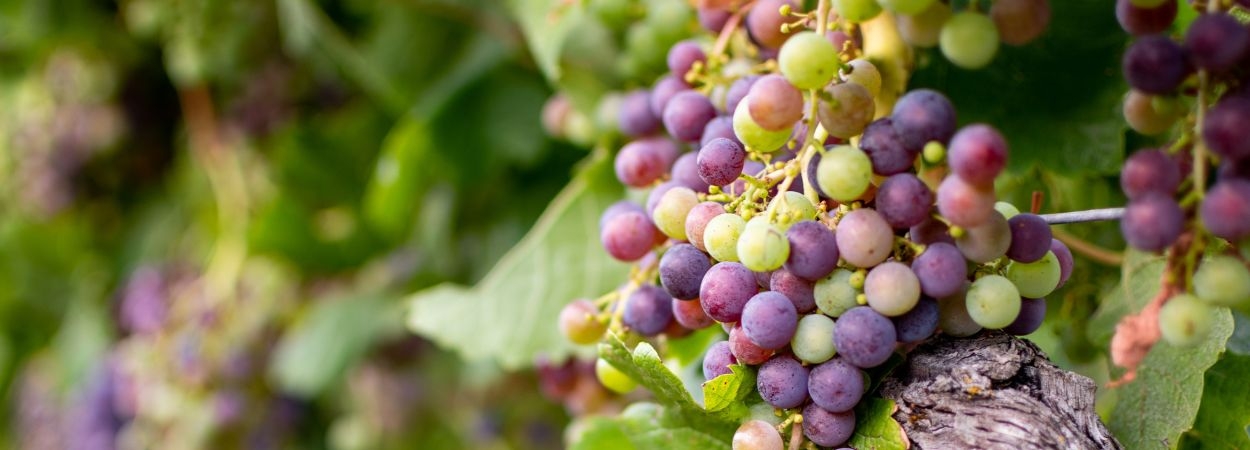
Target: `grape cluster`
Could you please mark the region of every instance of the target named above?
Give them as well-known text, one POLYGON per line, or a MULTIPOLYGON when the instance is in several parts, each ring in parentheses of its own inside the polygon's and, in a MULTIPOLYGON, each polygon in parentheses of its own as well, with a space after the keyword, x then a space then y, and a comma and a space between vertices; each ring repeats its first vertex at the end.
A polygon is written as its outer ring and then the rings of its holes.
POLYGON ((1250 308, 1250 269, 1235 251, 1198 260, 1198 252, 1222 241, 1245 249, 1250 233, 1250 127, 1250 27, 1216 4, 1202 11, 1178 39, 1165 34, 1178 14, 1176 0, 1118 0, 1115 13, 1124 29, 1137 37, 1123 56, 1123 73, 1131 88, 1122 108, 1128 125, 1142 134, 1161 134, 1173 130, 1178 122, 1184 125, 1171 145, 1158 149, 1143 149, 1133 153, 1125 162, 1119 181, 1129 202, 1121 222, 1122 233, 1131 247, 1150 252, 1192 253, 1195 258, 1170 266, 1179 282, 1177 293, 1160 310, 1159 325, 1163 339, 1180 346, 1197 344, 1209 333, 1216 307, 1250 308))
MULTIPOLYGON (((925 89, 907 92, 887 111, 877 110, 883 73, 858 52, 847 36, 804 30, 811 16, 785 0, 759 0, 745 16, 746 31, 759 53, 734 60, 692 39, 674 44, 666 57, 670 72, 649 88, 623 94, 617 118, 620 131, 630 139, 614 157, 615 176, 628 187, 649 191, 643 204, 625 200, 607 207, 599 222, 601 245, 613 258, 637 264, 629 283, 597 300, 574 300, 560 312, 559 327, 572 343, 593 344, 610 331, 640 338, 680 337, 694 330, 720 326, 728 336, 707 348, 702 367, 706 380, 730 374, 732 364, 754 367, 760 399, 777 409, 800 415, 802 431, 809 441, 828 448, 845 444, 856 427, 855 410, 866 390, 865 370, 882 365, 897 352, 939 333, 966 337, 988 328, 1023 335, 1036 331, 1046 313, 1045 296, 1063 284, 1072 270, 1072 256, 1042 218, 996 200, 993 183, 1007 164, 1008 144, 1000 133, 987 124, 957 125, 955 108, 943 94, 925 89), (775 57, 775 64, 753 64, 748 57, 775 57)), ((941 2, 834 2, 839 20, 853 22, 874 17, 884 7, 902 13, 927 11, 941 2)), ((735 438, 764 449, 781 440, 774 425, 747 422, 735 438)), ((601 358, 594 369, 603 385, 618 393, 634 389, 634 380, 601 358)))
MULTIPOLYGON (((993 2, 987 14, 974 8, 953 12, 951 4, 934 0, 878 0, 880 6, 895 13, 902 38, 910 44, 919 47, 938 47, 943 55, 955 65, 967 69, 983 68, 993 60, 998 51, 1000 42, 1015 46, 1028 44, 1042 35, 1050 22, 1051 12, 1048 0, 998 0, 993 2)), ((869 2, 873 0, 848 0, 835 3, 841 5, 869 2)))

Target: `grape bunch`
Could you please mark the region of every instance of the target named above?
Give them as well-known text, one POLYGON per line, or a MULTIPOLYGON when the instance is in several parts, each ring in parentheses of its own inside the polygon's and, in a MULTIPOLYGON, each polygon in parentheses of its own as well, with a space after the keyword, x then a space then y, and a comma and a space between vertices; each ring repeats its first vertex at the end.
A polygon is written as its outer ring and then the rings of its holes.
POLYGON ((1120 228, 1129 245, 1139 250, 1183 256, 1169 266, 1174 293, 1159 313, 1159 332, 1172 345, 1187 346, 1201 342, 1210 331, 1216 308, 1231 307, 1250 311, 1250 274, 1245 257, 1250 249, 1250 126, 1250 26, 1221 8, 1220 2, 1210 2, 1176 38, 1167 33, 1178 13, 1176 0, 1117 0, 1116 14, 1122 27, 1136 38, 1123 56, 1123 73, 1130 87, 1123 108, 1126 121, 1135 131, 1149 135, 1172 133, 1176 137, 1165 147, 1136 150, 1125 162, 1119 181, 1128 200, 1120 228))
MULTIPOLYGON (((837 15, 811 14, 784 0, 760 0, 745 14, 745 31, 753 46, 741 52, 686 39, 673 45, 666 56, 669 72, 648 89, 637 89, 622 95, 617 115, 619 131, 630 139, 614 156, 615 175, 625 185, 646 194, 646 202, 621 201, 606 208, 599 221, 601 245, 613 258, 636 264, 627 284, 597 299, 577 299, 560 312, 559 328, 572 343, 593 344, 611 333, 631 340, 680 338, 694 330, 720 326, 726 337, 707 348, 702 364, 706 380, 732 375, 731 365, 754 369, 760 400, 793 418, 809 441, 824 448, 845 445, 856 427, 855 408, 867 394, 866 371, 934 335, 970 336, 986 328, 1022 335, 1036 331, 1046 313, 1046 296, 1066 282, 1074 259, 1042 218, 996 200, 994 181, 1007 165, 1008 141, 989 124, 957 125, 955 106, 942 93, 925 89, 909 91, 886 109, 878 109, 884 76, 845 33, 818 33, 830 16, 843 24, 876 16, 882 6, 924 12, 930 3, 833 2, 837 15)), ((782 448, 777 424, 748 421, 734 438, 735 448, 782 448)), ((629 392, 637 384, 625 372, 600 358, 594 368, 601 383, 615 392, 629 392)), ((699 17, 708 29, 719 31, 731 17, 729 11, 700 10, 699 17)))

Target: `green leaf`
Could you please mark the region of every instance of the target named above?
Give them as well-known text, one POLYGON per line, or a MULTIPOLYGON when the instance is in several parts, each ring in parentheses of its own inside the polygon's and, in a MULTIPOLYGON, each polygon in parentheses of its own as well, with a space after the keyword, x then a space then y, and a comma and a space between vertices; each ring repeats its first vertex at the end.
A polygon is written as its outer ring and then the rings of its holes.
POLYGON ((444 284, 416 293, 409 298, 408 326, 411 330, 455 351, 467 360, 494 360, 509 370, 529 366, 540 353, 559 360, 576 348, 562 336, 554 324, 563 305, 576 298, 597 296, 617 286, 627 275, 627 266, 612 259, 598 246, 597 220, 602 211, 621 196, 619 184, 603 181, 611 178, 611 159, 599 152, 584 171, 559 193, 522 241, 511 249, 475 287, 467 288, 444 284))
POLYGON ((1192 429, 1188 431, 1182 436, 1179 447, 1183 450, 1214 449, 1222 449, 1233 450, 1250 448, 1250 396, 1250 356, 1236 354, 1229 352, 1207 371, 1204 377, 1205 383, 1200 407, 1192 429))
MULTIPOLYGON (((679 416, 683 422, 702 430, 732 431, 744 413, 735 408, 711 412, 696 403, 679 378, 666 367, 652 346, 645 342, 639 343, 632 352, 627 347, 617 336, 613 335, 599 346, 599 355, 628 375, 650 391, 660 403, 670 408, 672 413, 679 416)), ((749 386, 754 389, 754 382, 749 386)))
POLYGON ((629 406, 619 417, 607 418, 594 418, 587 421, 583 432, 570 447, 571 450, 638 450, 655 449, 678 450, 730 449, 728 438, 732 436, 733 428, 725 429, 703 429, 693 426, 670 408, 650 403, 639 403, 629 406), (716 436, 725 436, 724 440, 716 436))
POLYGON ((877 397, 870 397, 856 408, 856 430, 847 445, 853 448, 864 450, 888 450, 897 449, 904 450, 909 447, 909 442, 900 424, 893 419, 892 415, 897 409, 895 402, 891 400, 877 397))
POLYGON ((1158 291, 1161 276, 1166 262, 1163 257, 1128 249, 1123 265, 1121 279, 1116 288, 1104 294, 1098 310, 1091 319, 1087 332, 1090 339, 1101 346, 1108 346, 1120 319, 1126 315, 1137 313, 1145 307, 1158 291))
POLYGON ((756 389, 756 376, 754 370, 749 367, 739 364, 734 364, 729 366, 731 373, 721 375, 703 384, 703 389, 705 409, 713 412, 724 411, 745 417, 749 413, 743 401, 756 389), (730 408, 738 410, 734 411, 730 408))
POLYGON ((270 375, 284 390, 308 397, 315 396, 341 379, 349 368, 354 366, 363 357, 378 337, 396 328, 396 324, 391 323, 386 319, 393 316, 393 312, 380 297, 365 296, 328 300, 313 305, 305 318, 296 324, 287 332, 279 343, 270 370, 270 375))
POLYGON ((370 179, 364 199, 365 216, 376 229, 393 240, 401 239, 410 228, 415 217, 420 214, 421 202, 418 201, 429 187, 441 167, 435 156, 435 145, 428 121, 410 114, 401 119, 387 135, 382 146, 382 151, 377 160, 374 174, 370 179))
POLYGON ((582 423, 583 430, 577 440, 570 445, 570 450, 635 450, 636 448, 622 427, 620 418, 597 417, 590 417, 582 423))
POLYGON ((582 8, 570 7, 571 3, 558 0, 510 0, 507 5, 518 21, 536 63, 549 80, 558 80, 561 76, 559 60, 563 47, 570 31, 586 18, 582 8))

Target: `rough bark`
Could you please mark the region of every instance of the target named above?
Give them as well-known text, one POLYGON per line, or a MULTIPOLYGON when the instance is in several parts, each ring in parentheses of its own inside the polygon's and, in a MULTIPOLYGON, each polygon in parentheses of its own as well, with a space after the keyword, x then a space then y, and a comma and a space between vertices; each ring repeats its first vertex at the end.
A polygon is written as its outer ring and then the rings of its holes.
POLYGON ((972 338, 937 338, 914 349, 903 364, 882 384, 882 395, 897 402, 898 410, 893 416, 903 427, 915 449, 1123 449, 1102 423, 1094 410, 1095 383, 1089 378, 1057 368, 1033 343, 999 332, 991 332, 972 338))

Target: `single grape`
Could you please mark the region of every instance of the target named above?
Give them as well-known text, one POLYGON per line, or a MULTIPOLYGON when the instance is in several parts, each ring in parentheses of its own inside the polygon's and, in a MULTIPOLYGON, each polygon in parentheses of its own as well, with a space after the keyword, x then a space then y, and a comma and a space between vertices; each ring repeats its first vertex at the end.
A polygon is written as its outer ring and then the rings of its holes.
POLYGON ((830 412, 844 412, 852 410, 859 402, 865 392, 864 377, 860 369, 841 358, 834 358, 813 368, 806 381, 806 390, 815 404, 830 412))
POLYGON ((850 146, 841 145, 828 150, 822 157, 817 170, 817 181, 821 190, 838 202, 849 202, 857 199, 867 190, 871 181, 872 169, 871 161, 863 151, 850 146))
POLYGON ((746 303, 758 292, 759 288, 751 271, 741 264, 732 262, 721 262, 712 266, 704 276, 700 289, 700 299, 708 315, 717 321, 726 323, 739 321, 746 303))
POLYGON ((1039 329, 1044 320, 1046 312, 1046 303, 1045 299, 1022 298, 1021 309, 1017 317, 1011 324, 1004 328, 1004 331, 1014 335, 1022 336, 1030 334, 1039 329))
POLYGON ((949 19, 951 15, 950 6, 940 1, 935 1, 924 11, 916 15, 901 15, 897 17, 899 32, 904 41, 916 47, 930 48, 938 45, 941 28, 949 19))
POLYGON ((818 89, 829 83, 837 72, 839 66, 838 51, 831 43, 822 36, 814 32, 804 31, 794 35, 781 47, 778 58, 778 64, 781 74, 795 87, 802 89, 818 89))
POLYGON ((799 361, 788 355, 776 355, 759 367, 756 380, 757 390, 764 401, 776 408, 785 409, 798 408, 808 399, 808 387, 809 371, 799 361))
POLYGON ((703 374, 706 380, 711 380, 721 375, 732 374, 729 366, 738 363, 730 349, 730 345, 728 341, 720 341, 711 345, 704 356, 703 365, 703 374))
POLYGON ((697 152, 687 152, 679 157, 674 163, 671 170, 672 176, 672 181, 679 185, 689 188, 697 192, 702 193, 708 192, 709 184, 701 178, 698 172, 697 159, 697 152))
POLYGON ((1203 262, 1193 276, 1194 293, 1200 299, 1212 305, 1246 309, 1250 304, 1250 270, 1239 260, 1233 257, 1218 254, 1203 262))
POLYGON ((788 230, 792 224, 802 221, 811 220, 816 217, 817 211, 814 205, 801 193, 793 191, 788 191, 773 198, 767 209, 776 213, 778 221, 778 226, 784 230, 788 230))
POLYGON ((1189 67, 1186 61, 1184 51, 1176 42, 1165 36, 1153 35, 1137 38, 1125 53, 1122 60, 1123 72, 1128 83, 1134 89, 1151 94, 1168 94, 1176 90, 1189 72, 1189 67))
POLYGON ((864 87, 868 92, 870 97, 876 97, 880 92, 882 81, 882 77, 879 70, 873 63, 863 57, 849 61, 846 65, 850 70, 840 72, 841 79, 848 83, 857 84, 864 87))
POLYGON ((752 120, 762 128, 769 131, 791 130, 797 121, 803 117, 803 97, 800 91, 783 77, 779 75, 765 75, 755 82, 745 100, 752 120))
POLYGON ((698 197, 693 190, 682 186, 677 186, 662 195, 652 215, 653 220, 659 230, 666 235, 674 239, 683 240, 687 238, 685 231, 685 223, 691 209, 699 203, 698 197))
POLYGON ((762 76, 756 75, 749 75, 737 79, 731 84, 726 93, 725 104, 725 111, 731 112, 735 112, 740 103, 748 94, 751 88, 754 84, 762 76))
POLYGON ((907 266, 901 263, 892 261, 880 264, 869 271, 864 286, 864 290, 869 306, 880 314, 890 317, 900 316, 911 310, 919 300, 921 291, 920 283, 915 273, 907 266))
POLYGON ((849 263, 857 267, 866 268, 872 267, 884 261, 891 253, 894 241, 894 234, 888 223, 873 209, 858 209, 847 213, 838 224, 835 236, 840 255, 849 263))
POLYGON ((700 149, 706 146, 714 140, 720 138, 728 139, 740 147, 743 145, 738 141, 733 129, 732 117, 726 116, 719 116, 709 121, 705 128, 699 144, 700 149))
POLYGON ((750 95, 744 101, 740 102, 733 116, 733 126, 735 134, 740 141, 745 145, 746 149, 766 153, 774 151, 780 148, 790 139, 791 129, 784 129, 776 131, 767 130, 753 120, 749 111, 750 95))
POLYGON ((934 195, 922 181, 911 173, 902 173, 888 177, 879 187, 875 197, 876 209, 882 217, 892 228, 899 229, 911 228, 920 224, 929 218, 934 200, 934 195))
POLYGON ((892 321, 866 306, 858 306, 848 310, 840 316, 836 322, 835 335, 835 344, 839 354, 848 362, 860 368, 869 368, 877 366, 885 362, 893 352, 896 340, 896 334, 892 321))
POLYGON ((983 326, 974 321, 969 312, 966 297, 968 286, 966 283, 964 288, 958 293, 938 300, 939 314, 939 327, 943 333, 958 337, 965 337, 973 335, 981 331, 983 326))
POLYGON ((621 102, 618 125, 622 133, 631 137, 636 137, 648 135, 657 132, 661 124, 660 120, 651 110, 649 104, 649 94, 646 90, 638 89, 629 92, 623 98, 621 102))
POLYGON ((779 13, 783 5, 789 6, 793 12, 802 12, 799 4, 791 0, 759 0, 750 10, 746 18, 746 27, 751 38, 763 47, 775 49, 780 47, 790 38, 791 33, 782 33, 782 25, 791 20, 779 13))
POLYGON ((1049 224, 1039 216, 1033 214, 1025 213, 1011 218, 1008 222, 1010 229, 1010 245, 1005 255, 1016 262, 1029 263, 1039 260, 1050 250, 1052 235, 1049 224))
POLYGON ((674 320, 679 324, 684 327, 691 330, 697 330, 709 327, 716 322, 707 315, 703 308, 701 301, 697 299, 690 300, 676 301, 672 302, 674 320))
POLYGON ((612 391, 620 394, 624 394, 633 390, 637 385, 636 381, 604 359, 600 358, 595 362, 595 374, 601 384, 605 387, 612 391))
POLYGON ((809 364, 817 364, 827 361, 836 354, 833 338, 835 323, 831 318, 822 314, 811 314, 803 316, 799 321, 794 336, 791 342, 791 347, 796 357, 809 364))
POLYGON ((802 411, 803 420, 802 427, 804 435, 815 444, 826 447, 834 447, 846 443, 852 435, 855 429, 856 417, 853 410, 842 413, 832 413, 814 404, 808 404, 802 411))
POLYGON ((619 214, 607 221, 601 231, 600 235, 602 245, 613 258, 623 261, 635 261, 643 257, 655 244, 658 236, 662 236, 647 216, 640 211, 632 211, 619 214))
POLYGON ((790 244, 790 253, 784 268, 794 275, 807 280, 818 280, 826 276, 836 268, 839 257, 835 234, 821 223, 813 220, 805 220, 794 224, 787 231, 787 238, 790 244))
POLYGON ((939 321, 939 310, 937 301, 928 297, 922 297, 915 307, 905 314, 892 319, 896 330, 898 343, 915 343, 920 342, 933 335, 937 329, 939 321))
POLYGON ((670 48, 667 57, 667 62, 669 70, 672 74, 680 78, 684 79, 696 62, 705 62, 707 57, 697 42, 689 40, 678 43, 670 48))
POLYGON ((662 117, 666 129, 673 137, 686 142, 698 142, 708 122, 717 116, 715 108, 707 97, 698 91, 688 90, 677 93, 673 96, 665 107, 662 117))
POLYGON ((760 289, 768 290, 770 286, 772 273, 770 270, 765 272, 753 272, 756 282, 760 289))
POLYGON ((643 212, 643 208, 636 203, 628 200, 620 200, 609 206, 601 215, 599 223, 599 228, 601 232, 610 220, 623 213, 630 212, 643 212))
POLYGON ((940 298, 955 294, 961 289, 967 277, 967 271, 964 257, 955 246, 947 243, 940 242, 929 245, 912 263, 911 270, 915 273, 923 293, 934 298, 940 298))
POLYGON ((974 11, 965 11, 953 15, 947 23, 943 26, 939 36, 939 46, 944 56, 954 64, 962 68, 973 70, 983 68, 991 62, 998 50, 1000 39, 998 28, 990 17, 974 11))
POLYGON ((728 139, 719 138, 710 142, 699 150, 697 158, 697 167, 699 176, 709 185, 724 186, 729 184, 737 179, 743 168, 747 156, 745 150, 738 144, 728 139))
POLYGON ((1173 297, 1167 301, 1159 311, 1159 328, 1163 338, 1171 345, 1179 347, 1193 347, 1205 340, 1211 332, 1215 319, 1215 308, 1188 294, 1182 294, 1173 297))
POLYGON ((1021 213, 1017 207, 1012 204, 1008 202, 1002 201, 997 201, 994 206, 994 209, 1001 214, 1007 219, 1009 220, 1017 215, 1021 213))
POLYGON ((662 138, 649 138, 635 141, 625 145, 617 154, 615 160, 615 170, 617 177, 622 183, 632 187, 645 187, 662 177, 677 156, 677 148, 672 142, 662 138))
POLYGON ((921 13, 930 7, 936 0, 879 0, 879 4, 887 10, 903 15, 913 15, 921 13))
POLYGON ((984 189, 991 189, 995 179, 1006 165, 1008 152, 1007 143, 1000 133, 991 126, 983 124, 973 124, 961 128, 951 140, 948 153, 948 163, 952 171, 966 182, 984 189))
POLYGON ((956 129, 956 114, 953 106, 943 94, 930 89, 917 89, 907 93, 896 102, 891 115, 892 123, 905 148, 914 153, 919 153, 929 141, 935 141, 945 144, 949 142, 956 129))
POLYGON ((749 339, 744 331, 742 326, 739 324, 730 329, 729 336, 730 349, 737 361, 743 364, 752 365, 760 365, 769 359, 774 353, 774 351, 763 348, 757 345, 749 339))
POLYGON ((954 245, 956 240, 949 235, 949 227, 941 221, 933 217, 929 217, 923 222, 911 228, 908 233, 909 240, 919 244, 926 245, 941 242, 948 243, 954 245))
POLYGON ((1046 30, 1051 18, 1051 10, 1048 0, 998 0, 993 3, 990 9, 990 15, 993 20, 1002 42, 1007 44, 1016 46, 1028 44, 1037 38, 1046 30))
POLYGON ((1123 191, 1130 200, 1137 199, 1150 194, 1159 194, 1171 197, 1178 187, 1182 178, 1179 167, 1174 159, 1164 151, 1158 150, 1135 151, 1125 162, 1120 177, 1120 184, 1123 191))
POLYGON ((1212 108, 1208 112, 1204 120, 1201 132, 1203 140, 1210 149, 1217 154, 1231 159, 1244 160, 1250 159, 1250 140, 1246 136, 1246 124, 1250 122, 1250 96, 1223 99, 1212 108))
POLYGON ((956 175, 946 177, 939 186, 936 195, 936 204, 941 215, 955 225, 967 228, 979 226, 989 221, 996 212, 994 208, 996 198, 992 189, 979 187, 966 181, 961 177, 956 175))
POLYGON ((690 86, 682 79, 670 74, 660 78, 652 88, 649 99, 649 106, 653 115, 659 119, 663 118, 665 109, 670 101, 679 93, 690 90, 690 86))
POLYGON ((1005 255, 1011 244, 1011 232, 1009 223, 996 211, 991 211, 990 218, 983 224, 964 229, 964 233, 956 239, 956 245, 959 250, 968 260, 978 263, 987 263, 1005 255))
POLYGON ((732 11, 714 5, 702 5, 697 8, 697 15, 700 25, 707 31, 715 33, 719 33, 732 16, 732 11))
POLYGON ((917 153, 908 150, 904 145, 893 126, 893 122, 888 118, 882 118, 871 123, 864 129, 860 143, 860 147, 869 156, 875 174, 888 176, 903 173, 913 168, 917 153))
POLYGON ((1016 261, 1011 262, 1007 267, 1006 276, 1018 289, 1020 295, 1030 298, 1042 298, 1054 291, 1058 286, 1061 275, 1061 268, 1055 253, 1048 251, 1042 258, 1032 263, 1024 263, 1016 261))
POLYGON ((625 299, 624 312, 621 320, 626 326, 644 336, 656 336, 667 327, 672 320, 672 297, 662 289, 653 285, 644 285, 639 287, 625 299))
POLYGON ((837 269, 827 277, 817 281, 813 290, 817 306, 821 313, 834 317, 839 317, 848 310, 858 306, 857 297, 860 292, 849 283, 854 272, 843 269, 837 269))
POLYGON ((823 93, 828 96, 829 101, 822 101, 817 104, 817 116, 821 124, 830 135, 842 139, 848 139, 863 132, 872 120, 876 110, 871 92, 863 85, 848 82, 832 85, 824 88, 823 93))
POLYGON ((839 16, 849 22, 854 23, 859 23, 864 22, 877 16, 882 10, 881 5, 875 0, 834 0, 833 6, 839 16))
POLYGON ((1155 96, 1134 90, 1130 90, 1126 96, 1123 106, 1123 113, 1126 121, 1130 127, 1139 133, 1147 135, 1156 135, 1168 131, 1179 119, 1180 115, 1172 111, 1160 111, 1155 106, 1155 96))
POLYGON ((1189 26, 1185 36, 1184 46, 1192 63, 1199 68, 1219 73, 1226 72, 1237 64, 1250 49, 1250 30, 1231 15, 1220 13, 1199 15, 1189 26))
POLYGON ((737 250, 739 238, 745 228, 746 224, 742 217, 731 213, 725 213, 712 218, 705 228, 703 237, 705 248, 712 257, 719 261, 734 262, 739 261, 737 250))
POLYGON ((783 295, 772 291, 766 291, 758 294, 748 301, 743 310, 741 321, 743 331, 750 340, 761 348, 773 350, 783 347, 792 339, 797 326, 798 316, 793 303, 783 295))
POLYGON ((814 291, 814 283, 797 276, 784 268, 773 271, 771 275, 768 288, 783 295, 791 301, 800 314, 806 314, 816 310, 814 291))
MULTIPOLYGON (((1155 194, 1143 196, 1128 203, 1120 223, 1120 229, 1129 245, 1140 250, 1153 252, 1163 250, 1177 240, 1183 228, 1183 213, 1176 201, 1171 197, 1155 194)), ((1210 200, 1210 194, 1204 204, 1210 200)))
POLYGON ((669 180, 656 185, 647 194, 647 198, 645 204, 645 209, 649 215, 654 216, 655 211, 660 202, 660 201, 667 192, 677 187, 682 187, 680 184, 673 180, 669 180))
POLYGON ((1178 10, 1176 0, 1164 0, 1153 6, 1140 5, 1131 0, 1116 0, 1116 18, 1123 29, 1131 34, 1140 36, 1160 33, 1166 31, 1176 18, 1178 10))
POLYGON ((966 294, 966 309, 970 318, 983 328, 1000 329, 1011 324, 1019 314, 1021 307, 1021 295, 1016 286, 1008 279, 998 275, 986 275, 973 282, 966 294))
POLYGON ((687 300, 698 298, 702 279, 711 266, 707 255, 692 245, 683 243, 675 245, 671 248, 661 257, 658 270, 661 284, 674 299, 687 300))
POLYGON ((578 344, 590 344, 598 341, 606 330, 608 323, 598 320, 598 310, 591 301, 583 299, 578 299, 564 306, 560 312, 558 324, 562 334, 572 342, 578 344))
POLYGON ((770 424, 761 420, 750 420, 742 424, 736 431, 732 439, 732 450, 784 450, 783 440, 777 430, 770 424))
POLYGON ((697 204, 690 211, 687 217, 685 227, 688 241, 698 249, 702 251, 707 252, 704 240, 704 233, 710 221, 714 218, 725 213, 723 204, 708 201, 697 204))
POLYGON ((1065 285, 1072 273, 1074 266, 1074 260, 1071 252, 1066 245, 1057 239, 1052 239, 1050 251, 1054 253, 1060 265, 1061 274, 1059 283, 1056 289, 1065 285))
POLYGON ((768 272, 781 267, 789 256, 789 244, 784 231, 775 224, 771 223, 765 215, 755 217, 748 221, 738 240, 737 254, 742 264, 751 270, 758 272, 768 272))

